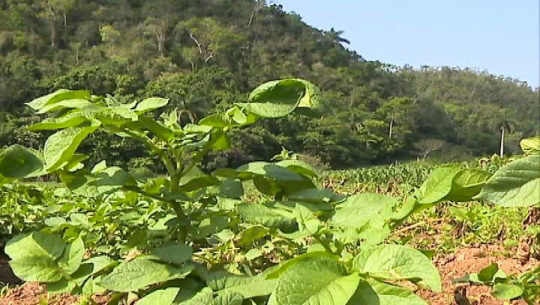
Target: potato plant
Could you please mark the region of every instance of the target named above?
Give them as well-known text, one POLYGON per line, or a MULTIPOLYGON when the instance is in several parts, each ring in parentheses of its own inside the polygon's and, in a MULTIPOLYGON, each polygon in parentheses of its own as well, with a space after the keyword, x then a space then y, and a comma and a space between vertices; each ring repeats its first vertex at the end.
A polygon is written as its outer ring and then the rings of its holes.
POLYGON ((411 214, 446 201, 460 202, 480 198, 506 206, 538 205, 540 173, 536 170, 540 156, 530 156, 511 163, 493 175, 481 170, 449 166, 436 169, 418 189, 405 198, 368 193, 346 197, 316 186, 317 170, 304 162, 285 158, 276 162, 254 162, 235 168, 222 168, 206 174, 198 166, 209 152, 228 149, 231 145, 229 133, 260 120, 283 117, 291 114, 320 115, 325 111, 318 89, 306 80, 288 79, 263 84, 252 92, 247 103, 239 103, 227 111, 209 116, 195 124, 179 125, 177 111, 163 112, 157 120, 151 113, 166 106, 167 99, 151 98, 124 105, 111 97, 95 96, 86 91, 61 90, 32 101, 28 105, 40 114, 49 114, 48 118, 28 128, 32 130, 57 130, 47 140, 41 153, 15 145, 0 152, 0 183, 8 183, 13 180, 55 174, 71 192, 108 204, 120 197, 130 197, 149 202, 136 208, 157 210, 147 218, 162 217, 158 220, 164 234, 151 241, 153 230, 141 230, 138 240, 141 245, 139 253, 121 258, 111 255, 98 255, 88 249, 85 235, 65 234, 61 223, 55 232, 44 230, 16 236, 5 247, 13 270, 22 280, 44 282, 50 292, 80 294, 84 303, 92 303, 92 294, 109 292, 111 305, 138 299, 138 304, 384 304, 427 304, 421 298, 398 284, 408 281, 417 286, 437 292, 441 290, 441 278, 429 258, 419 251, 403 245, 384 244, 385 239, 411 214), (106 160, 87 169, 84 155, 77 153, 78 146, 91 134, 99 131, 139 141, 164 163, 168 176, 156 176, 143 170, 130 173, 120 168, 107 165, 106 160), (261 203, 243 202, 244 189, 252 185, 267 199, 261 203), (219 257, 231 248, 240 248, 233 258, 219 257))

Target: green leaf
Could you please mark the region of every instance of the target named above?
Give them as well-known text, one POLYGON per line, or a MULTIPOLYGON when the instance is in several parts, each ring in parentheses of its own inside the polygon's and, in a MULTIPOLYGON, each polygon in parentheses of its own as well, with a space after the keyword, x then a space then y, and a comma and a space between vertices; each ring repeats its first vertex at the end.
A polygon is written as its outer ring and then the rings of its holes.
POLYGON ((168 288, 154 291, 149 294, 145 296, 137 302, 137 305, 169 305, 173 303, 181 288, 172 287, 168 288))
POLYGON ((152 251, 151 256, 163 262, 177 265, 181 265, 191 259, 193 252, 191 247, 187 245, 183 244, 179 244, 175 243, 176 244, 168 244, 160 247, 152 251))
POLYGON ((540 155, 532 155, 522 159, 516 160, 501 168, 489 179, 479 195, 475 198, 486 200, 495 204, 507 207, 531 206, 540 204, 540 155))
POLYGON ((167 142, 173 139, 174 135, 173 131, 151 118, 144 116, 140 116, 134 124, 135 126, 140 127, 149 131, 153 133, 157 137, 162 140, 167 142))
POLYGON ((450 192, 444 199, 445 200, 456 202, 464 202, 471 201, 473 197, 477 195, 482 189, 486 182, 491 176, 491 174, 485 171, 476 169, 466 169, 460 171, 454 178, 452 182, 452 188, 450 192))
POLYGON ((142 101, 136 106, 135 111, 140 114, 155 110, 156 109, 166 106, 170 100, 161 98, 153 97, 154 98, 149 98, 142 101))
POLYGON ((496 263, 494 263, 481 270, 478 274, 478 278, 480 281, 485 283, 490 282, 492 281, 494 276, 496 275, 499 270, 498 264, 496 263))
POLYGON ((520 142, 520 145, 522 149, 526 155, 536 155, 540 154, 540 136, 524 139, 520 142))
POLYGON ((461 170, 459 167, 442 167, 434 170, 427 179, 418 190, 416 194, 417 199, 419 204, 431 204, 439 202, 445 198, 451 192, 453 184, 454 179, 461 170))
POLYGON ((288 169, 301 175, 308 176, 314 178, 318 177, 319 175, 318 170, 313 167, 309 164, 298 160, 282 160, 284 161, 277 162, 276 165, 287 168, 288 169))
POLYGON ((293 266, 304 260, 310 260, 316 258, 328 258, 334 260, 339 259, 336 255, 326 252, 318 251, 316 252, 311 252, 299 255, 291 259, 281 263, 276 269, 268 273, 266 276, 267 279, 272 279, 280 277, 283 273, 293 266))
POLYGON ((61 258, 67 243, 65 243, 60 236, 39 232, 28 234, 20 235, 10 240, 6 245, 5 252, 11 259, 10 264, 12 269, 16 276, 26 281, 53 282, 59 281, 63 278, 64 270, 58 265, 57 260, 61 258))
POLYGON ((287 195, 288 200, 301 202, 318 204, 321 203, 330 203, 338 201, 344 197, 336 195, 336 194, 330 190, 326 189, 307 189, 296 192, 287 195))
POLYGON ((328 258, 314 258, 310 259, 302 260, 287 270, 279 277, 277 285, 269 304, 272 305, 317 305, 323 304, 328 305, 344 305, 349 301, 356 291, 360 281, 359 275, 355 273, 349 275, 344 265, 343 265, 336 260, 328 258))
POLYGON ((237 208, 239 213, 242 218, 244 218, 247 222, 259 224, 269 227, 275 227, 279 228, 284 231, 289 232, 296 230, 297 226, 296 222, 294 218, 290 212, 285 211, 277 209, 270 208, 264 205, 258 204, 241 204, 237 206, 237 208))
POLYGON ((240 199, 244 194, 244 190, 242 182, 240 180, 230 179, 232 178, 227 178, 223 180, 222 180, 220 184, 219 185, 219 196, 232 199, 240 199))
POLYGON ((360 283, 355 294, 348 303, 350 305, 399 305, 403 304, 410 305, 427 305, 427 302, 422 299, 411 291, 401 287, 373 280, 368 280, 370 281, 360 283))
POLYGON ((523 291, 524 292, 522 288, 516 285, 506 284, 495 284, 493 287, 492 293, 494 297, 500 300, 512 300, 517 298, 523 295, 523 291))
POLYGON ((387 280, 410 280, 422 286, 427 287, 436 292, 441 292, 441 279, 437 270, 429 259, 419 251, 409 247, 400 245, 381 245, 362 250, 355 258, 353 262, 353 269, 361 273, 375 278, 387 280))
POLYGON ((26 104, 30 107, 35 110, 39 110, 48 105, 57 103, 64 100, 69 99, 89 99, 91 94, 87 91, 81 90, 76 91, 72 91, 64 89, 60 89, 52 93, 33 100, 26 104))
POLYGON ((247 103, 238 104, 239 106, 260 117, 267 118, 274 118, 283 117, 291 113, 297 108, 305 94, 305 84, 298 80, 288 79, 269 82, 262 85, 255 89, 250 95, 247 103))
POLYGON ((261 226, 254 226, 241 231, 235 238, 235 242, 239 244, 240 245, 246 246, 252 244, 254 241, 259 239, 267 235, 269 232, 265 227, 261 226))
POLYGON ((46 119, 39 123, 30 126, 26 129, 33 131, 44 130, 51 130, 75 127, 87 121, 87 118, 80 113, 76 112, 76 113, 71 114, 58 118, 50 118, 46 119))
POLYGON ((196 240, 203 239, 219 232, 226 228, 229 223, 229 218, 225 216, 215 216, 209 218, 203 219, 200 223, 198 227, 189 227, 189 231, 192 236, 192 238, 196 240))
POLYGON ((22 178, 36 176, 40 174, 43 170, 43 163, 39 157, 31 151, 26 148, 19 145, 13 145, 0 152, 0 175, 9 178, 22 178))
POLYGON ((85 99, 67 99, 63 100, 53 104, 49 104, 40 109, 37 113, 39 114, 43 114, 48 112, 61 110, 66 109, 80 109, 94 105, 93 104, 93 103, 85 99))
POLYGON ((245 299, 262 296, 270 295, 274 289, 277 283, 277 280, 272 280, 266 279, 261 275, 252 277, 235 275, 225 272, 217 272, 210 275, 210 276, 207 280, 207 285, 214 291, 220 294, 228 292, 236 293, 242 295, 245 299))
POLYGON ((304 206, 300 205, 296 205, 294 211, 293 209, 293 214, 298 224, 299 230, 300 233, 306 235, 313 235, 317 233, 322 223, 314 214, 311 210, 304 206))
POLYGON ((368 223, 368 222, 388 219, 391 217, 393 208, 398 202, 397 198, 379 194, 369 193, 362 194, 356 195, 350 197, 345 201, 337 206, 335 214, 330 220, 331 224, 342 227, 356 228, 360 228, 368 223))
POLYGON ((67 245, 64 250, 62 257, 58 261, 58 265, 68 274, 73 274, 78 270, 81 265, 85 251, 83 240, 79 237, 72 243, 67 245))
POLYGON ((99 127, 100 123, 95 121, 89 126, 64 129, 50 136, 45 143, 44 151, 45 161, 47 166, 47 170, 51 172, 62 166, 65 162, 69 161, 81 143, 87 136, 95 131, 99 127))
POLYGON ((298 181, 304 181, 304 178, 300 175, 288 169, 271 163, 263 162, 253 162, 240 166, 237 171, 259 175, 265 176, 265 177, 273 179, 277 181, 285 182, 298 181))
POLYGON ((112 272, 103 278, 100 283, 101 286, 112 291, 125 292, 133 292, 151 285, 168 281, 174 279, 181 279, 190 274, 193 269, 193 265, 186 265, 182 267, 177 267, 157 262, 153 260, 145 258, 139 258, 132 261, 124 263, 115 268, 112 272))

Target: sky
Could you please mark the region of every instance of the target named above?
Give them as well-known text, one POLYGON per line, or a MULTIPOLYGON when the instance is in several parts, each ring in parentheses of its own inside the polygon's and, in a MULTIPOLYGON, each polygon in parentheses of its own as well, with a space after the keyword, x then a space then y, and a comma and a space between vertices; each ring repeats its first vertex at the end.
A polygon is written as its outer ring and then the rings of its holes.
POLYGON ((400 66, 407 64, 417 68, 423 65, 438 66, 467 67, 525 81, 533 88, 540 87, 540 16, 539 0, 276 0, 272 2, 282 4, 285 11, 298 13, 306 23, 317 28, 325 30, 335 29, 345 31, 343 37, 351 41, 349 48, 356 51, 367 60, 376 60, 400 66))

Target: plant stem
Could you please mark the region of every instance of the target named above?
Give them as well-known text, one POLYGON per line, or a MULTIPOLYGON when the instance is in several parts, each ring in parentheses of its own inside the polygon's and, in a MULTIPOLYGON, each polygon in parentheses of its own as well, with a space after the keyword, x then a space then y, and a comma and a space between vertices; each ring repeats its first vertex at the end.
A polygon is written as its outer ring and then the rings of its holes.
POLYGON ((162 160, 167 169, 168 173, 171 177, 175 175, 177 171, 176 170, 173 164, 167 155, 167 153, 152 142, 151 139, 146 136, 129 130, 124 128, 122 131, 123 132, 140 141, 152 151, 158 155, 162 160))
POLYGON ((312 236, 323 246, 326 251, 332 254, 335 254, 330 247, 328 243, 322 240, 319 235, 316 234, 312 236))

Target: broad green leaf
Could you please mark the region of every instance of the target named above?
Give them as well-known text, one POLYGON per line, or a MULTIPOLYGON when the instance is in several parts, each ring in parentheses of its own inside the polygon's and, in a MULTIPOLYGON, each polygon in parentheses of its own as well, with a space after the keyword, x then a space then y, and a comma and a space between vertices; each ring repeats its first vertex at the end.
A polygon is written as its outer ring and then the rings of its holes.
POLYGON ((294 218, 290 212, 285 211, 277 209, 270 208, 264 205, 260 204, 249 204, 241 204, 237 206, 238 211, 241 217, 245 219, 247 222, 252 223, 259 224, 270 227, 275 227, 279 228, 283 231, 290 232, 296 230, 297 226, 296 222, 294 218))
POLYGON ((310 260, 316 258, 328 258, 334 260, 338 260, 336 259, 340 258, 333 254, 326 252, 319 251, 315 252, 311 252, 299 255, 291 259, 281 263, 276 269, 269 272, 266 276, 267 279, 274 279, 279 277, 286 271, 293 266, 304 260, 310 260))
POLYGON ((48 105, 57 103, 64 100, 69 99, 89 99, 91 94, 87 91, 81 90, 76 91, 72 91, 64 89, 61 89, 49 94, 36 99, 26 104, 30 107, 35 110, 39 110, 48 105))
POLYGON ((94 176, 92 180, 89 184, 96 187, 99 194, 111 192, 119 189, 124 186, 132 186, 136 185, 136 181, 134 177, 133 177, 122 169, 118 167, 107 167, 107 168, 98 170, 97 171, 95 167, 93 171, 94 176))
POLYGON ((85 99, 66 99, 53 104, 49 104, 41 108, 37 113, 39 114, 43 114, 48 112, 62 110, 67 108, 68 109, 79 109, 91 106, 94 105, 89 101, 85 99))
POLYGON ((288 169, 271 163, 263 162, 254 162, 252 163, 246 164, 237 168, 238 171, 260 175, 273 179, 277 181, 287 182, 296 181, 303 181, 304 179, 302 176, 288 169))
POLYGON ((523 151, 526 155, 536 155, 540 154, 540 136, 524 139, 520 142, 520 145, 523 151))
POLYGON ((244 190, 242 182, 238 180, 228 178, 223 180, 222 180, 220 184, 219 185, 219 196, 227 198, 236 199, 240 199, 244 194, 244 190))
POLYGON ((193 252, 191 247, 187 245, 183 244, 178 244, 169 244, 165 245, 153 250, 150 257, 155 258, 163 262, 177 265, 181 265, 191 259, 193 252))
POLYGON ((193 239, 197 240, 206 238, 221 231, 226 228, 229 223, 229 218, 226 216, 213 216, 215 217, 206 218, 201 221, 198 227, 193 226, 188 229, 193 239))
POLYGON ((137 302, 137 305, 171 305, 174 301, 180 290, 180 288, 173 287, 167 288, 159 290, 154 291, 151 293, 145 296, 137 302))
POLYGON ((322 224, 319 220, 310 209, 301 205, 296 205, 294 211, 293 209, 293 214, 298 224, 299 230, 300 233, 306 235, 313 235, 318 232, 319 228, 322 224))
POLYGON ((42 256, 47 256, 54 260, 60 258, 63 254, 66 243, 60 236, 37 231, 30 234, 24 234, 16 236, 7 242, 4 252, 13 260, 29 255, 42 256))
POLYGON ((502 300, 512 300, 517 298, 523 295, 523 291, 524 292, 522 288, 516 285, 506 284, 494 284, 492 293, 497 299, 502 300))
POLYGON ((62 256, 58 261, 58 265, 68 274, 72 274, 78 270, 81 265, 85 251, 83 240, 81 238, 77 238, 73 243, 69 244, 65 247, 64 252, 62 256))
POLYGON ((176 267, 171 265, 160 263, 150 259, 144 258, 139 258, 132 261, 124 263, 115 268, 112 272, 103 278, 99 284, 104 287, 112 291, 125 292, 130 292, 137 291, 151 285, 168 281, 174 279, 181 279, 190 274, 193 269, 193 265, 186 265, 182 267, 176 267))
POLYGON ((293 112, 299 105, 306 92, 305 84, 298 80, 288 79, 269 82, 262 85, 255 89, 250 95, 247 103, 238 104, 239 106, 260 117, 267 118, 274 118, 283 117, 293 112))
POLYGON ((451 192, 453 184, 454 179, 461 170, 459 167, 455 167, 443 167, 435 169, 430 175, 427 179, 418 190, 416 194, 417 199, 419 204, 431 204, 439 202, 445 198, 451 192))
POLYGON ((174 135, 173 131, 151 118, 144 116, 140 116, 134 124, 135 126, 140 127, 153 133, 157 137, 162 140, 167 142, 173 139, 174 135))
POLYGON ((77 112, 72 114, 71 114, 58 118, 48 118, 39 123, 30 126, 26 129, 33 131, 44 130, 51 130, 75 127, 87 121, 86 117, 77 112))
POLYGON ((3 176, 9 178, 22 178, 35 176, 40 174, 43 170, 43 164, 42 159, 26 148, 19 145, 13 145, 0 152, 0 177, 3 176))
POLYGON ((485 171, 476 169, 466 169, 460 171, 454 178, 452 184, 452 188, 450 192, 444 199, 449 201, 460 202, 464 202, 471 201, 473 197, 477 195, 482 189, 488 179, 490 178, 491 174, 485 171))
POLYGON ((339 196, 330 190, 326 189, 307 189, 296 192, 287 195, 288 200, 302 202, 317 204, 320 203, 329 203, 336 202, 343 198, 342 196, 339 196))
POLYGON ((329 305, 341 305, 347 304, 356 291, 360 281, 359 275, 355 273, 349 275, 344 265, 335 260, 328 258, 314 258, 303 260, 288 269, 279 278, 269 305, 318 305, 322 304, 329 305))
POLYGON ((95 131, 99 127, 100 123, 94 120, 90 126, 71 128, 62 130, 50 136, 45 143, 44 151, 45 161, 47 166, 47 170, 52 172, 60 167, 65 162, 69 161, 81 143, 87 136, 95 131))
POLYGON ((217 272, 210 275, 210 277, 206 280, 208 286, 214 291, 218 293, 231 292, 241 294, 245 299, 256 297, 270 295, 276 286, 277 280, 266 279, 261 275, 252 277, 244 276, 240 276, 224 272, 217 272))
POLYGON ((153 97, 154 98, 149 98, 142 101, 136 106, 135 111, 140 114, 155 110, 156 109, 166 106, 170 100, 161 98, 153 97))
POLYGON ((540 155, 532 155, 522 159, 516 160, 501 168, 489 179, 477 198, 486 200, 495 204, 507 207, 531 206, 540 204, 540 155))
POLYGON ((20 235, 10 240, 5 247, 5 252, 11 259, 10 264, 13 271, 17 277, 26 281, 36 281, 48 283, 59 281, 63 278, 65 271, 59 266, 57 262, 61 257, 67 244, 59 236, 40 232, 35 232, 30 234, 20 235))
POLYGON ((362 250, 355 258, 353 262, 353 269, 363 274, 366 274, 372 277, 385 280, 410 280, 422 286, 427 287, 436 292, 441 292, 441 279, 437 270, 429 259, 419 251, 409 247, 400 245, 381 245, 362 250))
POLYGON ((347 305, 399 305, 403 304, 410 305, 425 305, 429 304, 411 291, 401 287, 373 280, 368 280, 370 281, 360 283, 356 292, 347 305))
POLYGON ((284 161, 277 162, 276 165, 287 168, 288 169, 301 175, 308 176, 314 178, 318 177, 319 175, 318 170, 313 167, 307 163, 297 160, 282 160, 284 161))
POLYGON ((198 123, 200 125, 215 127, 220 128, 227 127, 232 125, 232 118, 227 115, 222 113, 218 113, 206 117, 200 120, 198 123))
POLYGON ((369 193, 365 193, 350 197, 342 203, 337 206, 335 214, 330 220, 331 224, 342 227, 356 228, 360 228, 369 222, 379 220, 383 221, 391 217, 393 208, 398 202, 397 198, 390 197, 385 195, 369 193))
POLYGON ((46 283, 60 281, 63 277, 62 270, 60 269, 55 261, 49 257, 45 256, 37 256, 28 255, 27 257, 12 260, 10 263, 11 268, 17 277, 25 281, 37 281, 46 283))
POLYGON ((478 278, 481 282, 485 282, 486 283, 492 281, 494 277, 497 273, 499 270, 498 264, 494 263, 481 270, 478 274, 478 278))
POLYGON ((299 79, 302 83, 304 83, 306 87, 306 91, 303 97, 298 105, 297 112, 303 114, 313 116, 318 116, 322 115, 329 110, 324 103, 320 89, 311 83, 307 81, 299 79))
POLYGON ((239 244, 240 245, 246 246, 252 244, 254 241, 259 239, 267 235, 269 232, 265 227, 261 226, 254 226, 241 231, 235 238, 235 242, 239 244))
POLYGON ((216 297, 210 288, 204 288, 191 298, 187 300, 183 301, 178 304, 183 305, 242 305, 244 298, 240 294, 233 292, 225 292, 218 294, 216 297))

